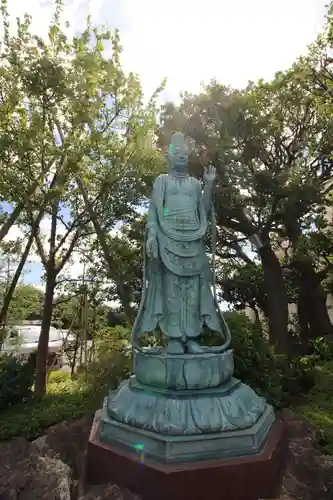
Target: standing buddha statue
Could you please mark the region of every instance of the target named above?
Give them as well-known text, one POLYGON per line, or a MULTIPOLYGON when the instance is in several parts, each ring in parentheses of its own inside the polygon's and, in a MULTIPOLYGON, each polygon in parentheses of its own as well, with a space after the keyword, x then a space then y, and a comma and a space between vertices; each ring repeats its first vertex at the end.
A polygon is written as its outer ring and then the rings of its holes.
MULTIPOLYGON (((230 348, 230 333, 216 300, 214 277, 214 213, 212 205, 212 189, 216 170, 212 167, 205 169, 203 190, 199 180, 187 175, 188 153, 183 134, 175 133, 172 138, 168 154, 169 172, 156 178, 149 209, 145 242, 146 259, 141 302, 132 332, 133 374, 105 398, 101 414, 100 435, 102 441, 132 451, 138 449, 143 450, 148 458, 167 464, 183 463, 243 456, 260 452, 263 441, 275 418, 273 408, 248 386, 234 377, 233 352, 230 348), (166 347, 141 347, 140 336, 158 332, 164 335, 166 347), (220 346, 204 346, 202 337, 207 329, 223 337, 220 346), (205 251, 205 237, 210 219, 212 223, 212 266, 205 251)), ((178 476, 180 468, 171 471, 178 476)))
MULTIPOLYGON (((160 330, 167 341, 165 351, 169 354, 197 354, 205 352, 224 352, 230 345, 230 333, 216 300, 215 279, 215 244, 213 240, 213 267, 205 251, 204 239, 207 231, 209 218, 215 235, 215 221, 212 203, 212 189, 216 174, 215 168, 211 166, 205 169, 203 178, 204 184, 202 189, 201 182, 187 174, 188 158, 188 148, 183 135, 178 132, 173 134, 168 152, 169 173, 156 177, 149 208, 145 244, 145 256, 142 297, 137 317, 132 330, 132 346, 140 350, 139 339, 142 335, 160 330), (212 347, 201 346, 198 341, 205 327, 223 336, 224 340, 223 345, 212 347)), ((161 349, 152 349, 151 352, 161 353, 161 349)))

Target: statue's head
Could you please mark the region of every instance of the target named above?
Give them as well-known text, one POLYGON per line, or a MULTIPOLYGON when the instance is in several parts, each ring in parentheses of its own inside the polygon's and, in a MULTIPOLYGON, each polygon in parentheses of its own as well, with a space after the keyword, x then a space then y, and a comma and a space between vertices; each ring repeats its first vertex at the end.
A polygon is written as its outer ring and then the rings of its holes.
POLYGON ((168 152, 168 159, 170 168, 179 172, 183 172, 186 170, 188 163, 188 148, 183 134, 179 132, 175 132, 172 136, 168 152))

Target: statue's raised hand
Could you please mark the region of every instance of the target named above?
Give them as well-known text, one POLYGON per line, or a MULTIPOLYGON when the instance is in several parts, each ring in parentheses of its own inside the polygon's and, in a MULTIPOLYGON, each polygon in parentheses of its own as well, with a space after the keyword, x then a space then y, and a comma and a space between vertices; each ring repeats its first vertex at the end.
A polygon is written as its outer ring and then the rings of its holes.
POLYGON ((158 243, 155 235, 150 235, 147 240, 146 247, 147 254, 150 259, 157 259, 158 257, 158 243))
POLYGON ((212 165, 210 165, 204 169, 204 173, 203 177, 204 183, 213 183, 216 177, 216 170, 214 166, 212 165))

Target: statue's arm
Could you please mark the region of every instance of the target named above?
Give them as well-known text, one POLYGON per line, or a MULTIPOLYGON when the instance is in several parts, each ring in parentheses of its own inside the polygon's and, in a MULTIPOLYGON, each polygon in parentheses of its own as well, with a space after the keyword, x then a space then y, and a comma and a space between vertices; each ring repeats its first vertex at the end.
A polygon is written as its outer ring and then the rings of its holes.
POLYGON ((159 192, 158 189, 158 179, 156 179, 154 186, 152 195, 148 211, 147 222, 147 229, 146 250, 148 257, 153 258, 158 258, 158 252, 157 229, 158 221, 156 201, 159 192))
POLYGON ((154 201, 154 197, 152 196, 149 206, 147 220, 147 234, 148 238, 151 237, 156 237, 157 225, 157 216, 156 207, 154 201))
POLYGON ((157 232, 157 226, 158 222, 157 211, 156 200, 159 199, 161 187, 161 180, 159 176, 155 181, 154 184, 152 193, 149 206, 147 218, 147 230, 148 236, 155 237, 157 232))
POLYGON ((211 210, 212 202, 212 200, 213 182, 207 181, 205 181, 202 193, 202 201, 205 211, 207 215, 208 216, 211 210))

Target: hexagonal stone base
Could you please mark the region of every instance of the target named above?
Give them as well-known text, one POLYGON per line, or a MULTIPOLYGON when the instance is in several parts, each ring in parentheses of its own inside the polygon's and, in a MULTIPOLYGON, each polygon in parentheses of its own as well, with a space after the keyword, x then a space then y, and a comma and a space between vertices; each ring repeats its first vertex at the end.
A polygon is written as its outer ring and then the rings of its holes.
POLYGON ((268 432, 275 419, 274 409, 268 404, 264 412, 256 423, 250 427, 241 430, 195 435, 172 436, 158 434, 115 421, 108 416, 107 407, 107 397, 105 399, 101 414, 100 433, 100 438, 102 442, 122 448, 125 451, 136 452, 140 455, 150 457, 161 463, 177 463, 235 457, 258 454, 261 450, 268 432))
MULTIPOLYGON (((213 460, 198 461, 191 461, 187 463, 163 464, 143 455, 141 451, 126 451, 118 445, 110 445, 100 440, 100 420, 101 412, 97 411, 88 444, 86 466, 86 478, 89 483, 96 484, 112 483, 127 488, 136 493, 146 500, 244 500, 273 499, 279 498, 282 478, 289 458, 287 433, 285 424, 277 417, 270 429, 265 439, 261 450, 258 454, 232 458, 225 458, 213 460)), ((132 442, 127 448, 134 448, 132 442)))

